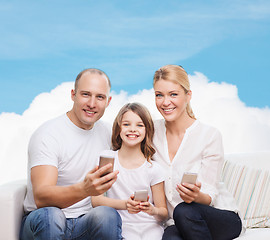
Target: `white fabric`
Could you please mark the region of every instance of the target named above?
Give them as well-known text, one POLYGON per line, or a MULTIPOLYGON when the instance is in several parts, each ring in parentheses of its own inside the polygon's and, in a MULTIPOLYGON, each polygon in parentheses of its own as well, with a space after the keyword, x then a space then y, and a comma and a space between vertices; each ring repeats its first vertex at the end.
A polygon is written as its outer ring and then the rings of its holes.
POLYGON ((180 183, 182 176, 184 172, 193 172, 198 173, 198 181, 202 183, 201 191, 209 195, 213 199, 211 204, 215 207, 228 210, 237 211, 237 207, 234 202, 233 198, 228 192, 223 189, 224 197, 220 197, 219 188, 218 190, 221 170, 224 161, 222 139, 220 132, 216 129, 210 126, 204 124, 197 120, 187 129, 181 144, 172 162, 169 160, 168 148, 166 134, 165 119, 155 121, 155 125, 154 146, 156 150, 156 154, 153 156, 154 160, 161 164, 166 171, 165 190, 170 219, 168 223, 169 225, 173 224, 172 217, 174 207, 183 201, 176 190, 176 185, 180 183), (226 204, 228 199, 230 199, 231 205, 226 204))
MULTIPOLYGON (((116 183, 109 189, 107 193, 107 197, 115 199, 127 199, 137 190, 148 190, 149 202, 153 204, 153 199, 151 190, 151 186, 159 183, 164 181, 164 175, 160 165, 152 160, 152 164, 146 161, 139 167, 135 169, 127 169, 121 166, 119 162, 118 155, 118 150, 115 153, 115 159, 114 170, 119 170, 119 172, 116 183)), ((162 239, 163 229, 157 222, 154 217, 147 214, 148 213, 141 212, 137 214, 129 214, 127 210, 117 210, 121 216, 123 224, 122 225, 122 236, 126 239, 130 240, 143 239, 162 239), (141 228, 142 224, 145 231, 141 228)))
MULTIPOLYGON (((244 219, 243 223, 247 228, 260 227, 270 227, 270 190, 269 192, 270 184, 270 176, 269 171, 266 163, 264 169, 260 169, 259 166, 264 161, 260 158, 254 157, 253 162, 257 163, 258 167, 249 167, 241 163, 235 162, 226 161, 225 165, 224 165, 222 177, 229 191, 233 194, 240 209, 241 214, 244 219)), ((270 161, 270 153, 267 160, 270 161)))
POLYGON ((23 214, 23 201, 25 196, 26 190, 26 180, 20 180, 18 181, 10 182, 0 186, 0 239, 7 240, 19 240, 19 234, 21 225, 21 221, 23 214))
MULTIPOLYGON (((110 130, 105 124, 100 121, 96 122, 91 130, 84 130, 78 127, 70 121, 66 114, 65 114, 57 118, 49 121, 48 121, 36 130, 30 140, 28 152, 29 156, 28 169, 28 182, 26 200, 25 198, 24 207, 25 211, 28 212, 36 209, 36 207, 33 196, 32 187, 30 179, 30 172, 32 167, 40 165, 49 165, 57 167, 58 171, 58 177, 57 186, 65 186, 77 183, 83 180, 86 174, 95 167, 99 153, 104 149, 110 149, 110 130)), ((91 208, 90 196, 63 210, 67 218, 75 218, 88 212, 91 208)))

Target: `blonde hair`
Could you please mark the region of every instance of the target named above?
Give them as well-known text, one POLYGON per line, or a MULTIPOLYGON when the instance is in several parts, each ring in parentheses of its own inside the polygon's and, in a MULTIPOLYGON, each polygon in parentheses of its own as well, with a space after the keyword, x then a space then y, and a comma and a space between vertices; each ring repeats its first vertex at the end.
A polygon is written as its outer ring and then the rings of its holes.
POLYGON ((121 128, 121 124, 123 116, 126 112, 131 111, 138 115, 141 119, 145 127, 145 137, 143 141, 141 143, 141 150, 144 155, 144 156, 150 163, 150 160, 154 154, 155 150, 152 145, 154 132, 154 125, 150 114, 147 108, 141 104, 137 103, 126 103, 120 110, 114 121, 112 131, 112 146, 114 151, 115 151, 121 148, 122 144, 122 140, 120 136, 121 128))
MULTIPOLYGON (((156 82, 160 80, 170 81, 178 84, 184 89, 185 93, 188 93, 190 90, 190 84, 187 72, 186 72, 182 66, 174 65, 166 65, 162 67, 155 72, 153 81, 153 85, 155 85, 156 82)), ((186 109, 187 113, 191 118, 196 119, 191 107, 190 103, 188 103, 186 109)))

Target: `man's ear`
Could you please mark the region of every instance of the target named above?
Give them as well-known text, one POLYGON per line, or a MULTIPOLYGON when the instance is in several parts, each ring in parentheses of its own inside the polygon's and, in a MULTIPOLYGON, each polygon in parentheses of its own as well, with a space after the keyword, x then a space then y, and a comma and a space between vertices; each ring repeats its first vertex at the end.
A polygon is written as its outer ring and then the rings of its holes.
POLYGON ((71 91, 71 98, 73 102, 74 100, 75 94, 75 90, 73 88, 71 91))
POLYGON ((108 101, 106 107, 108 107, 112 98, 112 96, 109 96, 108 101))

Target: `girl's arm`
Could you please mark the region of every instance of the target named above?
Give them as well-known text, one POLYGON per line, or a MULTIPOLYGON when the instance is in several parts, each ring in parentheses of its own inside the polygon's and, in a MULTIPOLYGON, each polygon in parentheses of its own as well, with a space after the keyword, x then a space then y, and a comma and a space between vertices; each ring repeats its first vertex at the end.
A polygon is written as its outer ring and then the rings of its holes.
POLYGON ((165 195, 164 188, 164 182, 161 182, 157 184, 152 186, 151 187, 153 198, 154 205, 153 205, 147 201, 148 202, 141 202, 140 205, 140 209, 144 212, 148 213, 149 215, 154 216, 157 221, 163 221, 167 219, 168 217, 168 212, 167 208, 165 195))
POLYGON ((103 195, 98 195, 100 196, 95 196, 91 197, 92 205, 93 207, 102 206, 107 206, 112 207, 118 210, 129 210, 127 211, 131 214, 135 214, 140 212, 141 211, 140 207, 140 203, 137 201, 133 201, 134 195, 130 195, 132 196, 127 200, 123 200, 110 198, 106 197, 103 195))
POLYGON ((102 206, 108 206, 114 208, 118 210, 126 210, 127 208, 127 200, 123 200, 110 198, 106 197, 103 195, 98 195, 100 196, 95 196, 91 197, 92 205, 93 207, 102 206))

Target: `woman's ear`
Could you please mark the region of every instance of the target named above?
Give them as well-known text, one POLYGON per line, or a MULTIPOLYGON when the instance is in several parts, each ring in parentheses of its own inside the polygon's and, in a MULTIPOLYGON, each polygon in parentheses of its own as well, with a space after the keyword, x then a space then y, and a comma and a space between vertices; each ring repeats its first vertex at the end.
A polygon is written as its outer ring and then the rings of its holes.
POLYGON ((189 103, 192 97, 192 91, 190 89, 187 93, 188 99, 188 101, 189 103))

